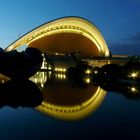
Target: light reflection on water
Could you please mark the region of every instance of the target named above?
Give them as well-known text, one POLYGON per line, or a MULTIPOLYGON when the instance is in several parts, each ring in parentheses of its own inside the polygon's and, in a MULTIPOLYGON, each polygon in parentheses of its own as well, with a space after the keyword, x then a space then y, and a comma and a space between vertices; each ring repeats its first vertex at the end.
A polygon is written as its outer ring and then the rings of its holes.
POLYGON ((50 71, 48 72, 38 72, 37 74, 30 78, 33 81, 37 84, 42 92, 43 96, 43 101, 41 105, 36 108, 39 111, 43 113, 58 119, 65 120, 76 120, 84 118, 93 112, 99 107, 103 100, 106 94, 105 90, 101 89, 99 86, 95 86, 89 82, 91 81, 90 76, 85 77, 83 81, 78 81, 78 82, 71 80, 68 79, 65 72, 53 73, 50 71))
MULTIPOLYGON (((64 73, 58 73, 54 74, 49 72, 39 72, 30 79, 34 81, 41 91, 43 96, 43 102, 36 109, 22 108, 13 109, 10 107, 5 107, 1 108, 0 113, 0 135, 1 139, 8 140, 12 138, 16 140, 17 139, 26 139, 33 138, 34 140, 43 139, 82 139, 80 138, 89 139, 126 139, 138 139, 140 130, 140 120, 139 122, 140 114, 139 110, 140 108, 139 96, 134 96, 139 93, 139 86, 133 83, 133 85, 129 84, 117 84, 119 85, 113 84, 106 86, 101 85, 101 87, 109 91, 106 95, 105 90, 102 90, 99 85, 97 87, 97 83, 91 83, 81 84, 74 81, 69 81, 64 73), (126 92, 127 94, 133 96, 126 96, 126 92), (66 120, 64 122, 58 120, 66 120), (71 119, 72 123, 68 123, 71 119), (10 135, 5 135, 8 133, 10 135)), ((7 79, 2 78, 1 83, 2 84, 6 83, 7 79)))
MULTIPOLYGON (((73 79, 69 79, 67 76, 66 71, 57 72, 47 71, 38 71, 35 75, 30 78, 30 80, 34 82, 40 90, 41 92, 41 96, 43 96, 43 98, 42 103, 35 109, 42 113, 57 119, 70 121, 79 120, 85 118, 91 114, 100 106, 104 99, 107 91, 109 92, 113 92, 119 94, 119 93, 126 97, 126 98, 134 100, 139 100, 140 98, 140 85, 139 83, 131 82, 116 82, 112 83, 114 82, 107 83, 103 82, 98 83, 94 81, 91 79, 91 75, 87 74, 83 79, 83 81, 77 81, 73 79)), ((21 87, 22 91, 22 94, 20 94, 23 99, 23 95, 27 96, 26 98, 29 98, 30 93, 28 94, 23 94, 23 92, 30 92, 35 89, 34 88, 30 88, 30 84, 34 84, 27 81, 21 82, 19 80, 18 84, 19 88, 15 88, 17 83, 18 82, 12 82, 11 80, 11 84, 10 86, 6 83, 9 79, 7 77, 1 76, 1 85, 5 85, 7 84, 8 86, 6 88, 10 89, 11 88, 11 92, 19 91, 21 87), (22 87, 21 84, 25 85, 28 84, 29 86, 28 88, 22 87)), ((20 98, 16 95, 13 96, 16 96, 16 100, 14 100, 15 103, 8 102, 4 105, 8 105, 12 107, 14 106, 33 106, 32 103, 29 105, 28 103, 23 100, 16 102, 20 98), (17 102, 22 102, 21 104, 17 102)), ((5 98, 10 98, 9 94, 4 97, 5 98)), ((2 90, 6 93, 10 91, 8 90, 2 90)), ((37 101, 36 105, 40 102, 40 101, 41 100, 37 101)), ((1 86, 1 90, 2 89, 4 88, 1 86)), ((28 101, 32 102, 32 100, 27 101, 30 102, 28 101)), ((13 100, 12 97, 11 100, 13 100)))

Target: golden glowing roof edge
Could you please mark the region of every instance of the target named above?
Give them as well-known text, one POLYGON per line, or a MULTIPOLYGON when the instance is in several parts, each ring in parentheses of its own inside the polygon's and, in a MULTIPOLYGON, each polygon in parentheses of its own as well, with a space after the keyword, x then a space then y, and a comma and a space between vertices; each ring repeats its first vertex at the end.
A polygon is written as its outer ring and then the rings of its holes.
POLYGON ((45 102, 44 102, 39 106, 36 108, 37 110, 52 117, 55 118, 62 120, 72 121, 81 119, 87 116, 93 112, 99 107, 103 100, 106 94, 106 91, 105 91, 99 87, 98 88, 97 90, 90 99, 83 103, 79 105, 71 106, 60 106, 53 104, 45 102))
POLYGON ((95 43, 97 47, 101 54, 101 55, 108 56, 109 56, 109 51, 105 41, 100 32, 96 27, 95 25, 94 25, 90 22, 85 19, 78 17, 66 17, 58 19, 57 19, 50 22, 44 24, 32 30, 18 39, 7 47, 6 50, 7 51, 9 51, 17 48, 24 45, 28 45, 34 41, 38 39, 48 35, 67 32, 72 33, 72 32, 77 34, 81 34, 86 37, 88 38, 95 43))

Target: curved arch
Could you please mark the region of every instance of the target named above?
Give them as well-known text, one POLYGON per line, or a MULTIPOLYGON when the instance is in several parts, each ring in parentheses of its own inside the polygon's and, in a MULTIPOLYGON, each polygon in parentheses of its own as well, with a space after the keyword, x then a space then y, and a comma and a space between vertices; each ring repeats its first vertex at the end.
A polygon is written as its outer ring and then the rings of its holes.
POLYGON ((83 102, 76 105, 68 105, 70 106, 54 104, 50 102, 44 101, 43 101, 41 105, 36 108, 37 110, 54 118, 62 120, 73 121, 82 119, 86 117, 97 109, 103 101, 106 94, 106 91, 105 91, 99 87, 97 87, 97 88, 94 92, 91 97, 83 102))
POLYGON ((91 51, 92 53, 93 51, 93 55, 104 56, 109 56, 109 51, 105 41, 100 32, 92 23, 82 18, 78 17, 67 17, 59 19, 58 19, 42 25, 29 32, 14 42, 6 48, 6 52, 17 48, 24 45, 29 45, 27 46, 32 47, 33 46, 42 49, 46 48, 45 49, 46 52, 48 48, 48 50, 51 51, 57 51, 67 52, 76 50, 81 51, 82 51, 82 53, 86 52, 86 54, 92 55, 91 51), (58 47, 51 47, 57 45, 57 43, 53 43, 58 41, 58 47), (73 44, 74 44, 77 43, 76 46, 73 47, 73 44), (47 45, 45 47, 45 41, 47 45), (70 43, 73 41, 74 43, 70 43))

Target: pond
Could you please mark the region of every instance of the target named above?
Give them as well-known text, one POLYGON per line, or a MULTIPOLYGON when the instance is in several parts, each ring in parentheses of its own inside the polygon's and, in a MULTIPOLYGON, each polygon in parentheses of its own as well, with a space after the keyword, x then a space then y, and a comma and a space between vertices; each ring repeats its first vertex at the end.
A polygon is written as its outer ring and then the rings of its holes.
POLYGON ((79 139, 139 139, 140 129, 140 111, 139 90, 139 84, 133 83, 126 83, 122 82, 110 89, 109 86, 113 87, 112 84, 107 86, 99 85, 91 81, 90 77, 84 77, 84 80, 82 82, 77 80, 68 79, 64 72, 52 74, 52 72, 41 71, 39 72, 28 80, 17 81, 15 80, 13 81, 1 76, 0 95, 0 140, 27 140, 31 139, 36 140, 59 139, 66 139, 68 140, 79 139))

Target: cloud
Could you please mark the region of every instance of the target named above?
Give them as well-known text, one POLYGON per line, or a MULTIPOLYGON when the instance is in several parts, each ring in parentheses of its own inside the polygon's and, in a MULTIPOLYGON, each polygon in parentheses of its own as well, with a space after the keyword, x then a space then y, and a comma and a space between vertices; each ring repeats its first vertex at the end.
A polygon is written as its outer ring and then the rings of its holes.
POLYGON ((131 55, 140 55, 140 45, 139 44, 135 44, 123 43, 111 43, 110 45, 109 43, 109 48, 112 54, 116 54, 131 55))
POLYGON ((136 13, 131 15, 129 14, 124 16, 120 21, 123 22, 129 22, 140 18, 140 16, 139 12, 137 13, 136 11, 136 13))
POLYGON ((127 41, 127 42, 135 44, 139 44, 140 46, 140 32, 137 32, 136 34, 130 37, 122 39, 124 40, 122 41, 127 41))
POLYGON ((110 45, 108 45, 110 50, 112 53, 113 54, 118 54, 133 55, 140 55, 140 32, 138 32, 132 36, 125 38, 119 42, 112 42, 108 44, 110 45))

